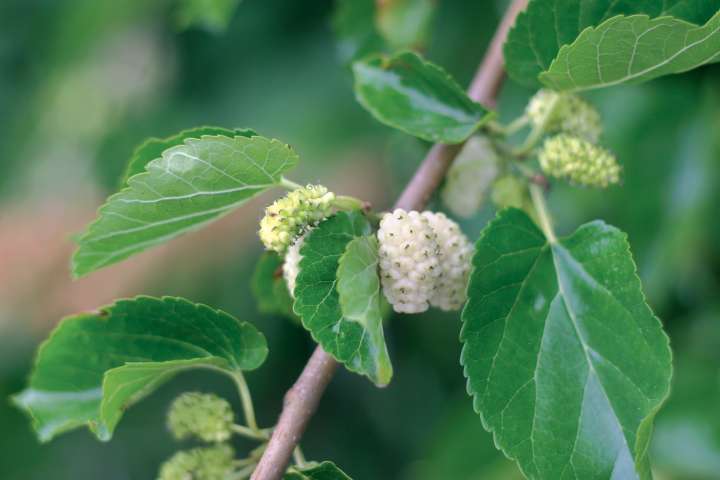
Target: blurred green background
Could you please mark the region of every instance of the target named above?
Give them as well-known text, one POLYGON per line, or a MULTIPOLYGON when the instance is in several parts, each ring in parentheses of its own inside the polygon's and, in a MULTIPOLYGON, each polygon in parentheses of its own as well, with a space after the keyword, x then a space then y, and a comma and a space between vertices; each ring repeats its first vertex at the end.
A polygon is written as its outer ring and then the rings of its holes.
MULTIPOLYGON (((268 363, 248 376, 262 425, 273 424, 285 393, 314 347, 307 333, 287 320, 259 314, 250 294, 249 279, 261 246, 254 233, 268 195, 203 230, 72 283, 68 268, 73 238, 116 185, 133 148, 147 136, 165 136, 196 125, 246 126, 295 146, 303 160, 293 179, 302 182, 321 182, 333 190, 366 198, 379 209, 388 208, 422 157, 428 145, 380 126, 353 100, 351 76, 331 27, 334 2, 242 1, 224 31, 213 24, 177 29, 187 13, 178 1, 1 0, 0 9, 0 399, 0 478, 4 480, 153 479, 159 464, 178 448, 164 427, 164 412, 174 395, 188 389, 215 391, 238 403, 231 383, 211 373, 184 373, 128 412, 111 443, 101 444, 82 429, 40 446, 24 416, 10 406, 7 397, 22 388, 36 347, 63 316, 135 294, 179 295, 223 309, 255 324, 267 335, 271 351, 268 363)), ((715 216, 720 196, 720 65, 638 86, 616 88, 587 95, 603 114, 606 131, 603 144, 615 151, 624 167, 624 185, 603 192, 558 186, 550 198, 562 234, 585 222, 599 217, 627 231, 650 302, 671 335, 676 367, 672 397, 657 418, 652 458, 659 479, 720 479, 720 224, 715 216)), ((516 468, 496 451, 471 407, 459 364, 458 315, 430 314, 392 318, 387 329, 396 378, 382 391, 360 377, 341 371, 332 382, 302 443, 309 459, 333 459, 355 479, 520 479, 516 468)), ((467 84, 505 6, 505 1, 441 0, 428 24, 427 58, 447 68, 461 84, 467 84)), ((519 114, 531 92, 508 82, 502 93, 499 108, 504 119, 519 114)), ((462 224, 473 239, 493 213, 489 207, 477 218, 462 224)))

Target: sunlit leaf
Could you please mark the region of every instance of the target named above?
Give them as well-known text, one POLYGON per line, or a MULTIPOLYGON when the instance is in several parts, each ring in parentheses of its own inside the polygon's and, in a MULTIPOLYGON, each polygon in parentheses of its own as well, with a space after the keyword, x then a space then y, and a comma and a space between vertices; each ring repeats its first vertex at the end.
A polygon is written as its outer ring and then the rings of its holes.
POLYGON ((278 184, 283 173, 295 166, 298 158, 292 149, 278 141, 257 136, 247 137, 204 136, 199 139, 186 139, 183 144, 165 150, 161 156, 147 164, 147 172, 129 178, 128 187, 109 198, 99 211, 99 216, 78 240, 79 247, 73 257, 73 272, 75 276, 81 276, 103 267, 120 261, 134 254, 171 239, 182 233, 193 230, 227 213, 252 197, 278 184))
POLYGON ((45 442, 62 432, 86 425, 102 440, 109 440, 117 423, 125 410, 181 370, 200 367, 216 369, 232 375, 259 367, 268 355, 265 337, 249 323, 239 321, 224 312, 178 298, 137 297, 129 300, 121 300, 96 312, 76 315, 64 319, 39 350, 28 388, 14 397, 14 401, 30 415, 39 438, 45 442))
POLYGON ((703 0, 672 0, 660 2, 653 0, 628 0, 620 2, 611 0, 531 0, 526 10, 519 15, 514 26, 509 33, 504 49, 504 54, 509 75, 517 82, 526 85, 536 87, 541 85, 538 77, 540 73, 548 69, 563 45, 569 45, 576 40, 584 29, 597 26, 606 20, 619 15, 628 15, 645 14, 652 18, 667 15, 699 25, 705 24, 717 11, 719 6, 714 2, 703 0))
POLYGON ((720 59, 720 11, 702 27, 671 17, 652 19, 644 15, 611 18, 597 27, 585 29, 572 44, 563 46, 547 71, 540 74, 541 82, 556 90, 580 90, 605 87, 627 83, 639 83, 664 75, 683 72, 720 59))
POLYGON ((671 357, 667 336, 646 303, 624 233, 599 221, 583 225, 573 234, 551 244, 525 213, 512 208, 501 213, 484 231, 477 244, 461 336, 464 345, 461 359, 475 406, 486 428, 493 432, 497 445, 510 457, 516 460, 525 474, 532 479, 587 478, 649 479, 648 447, 654 415, 668 395, 671 372, 671 357))
POLYGON ((250 137, 258 134, 250 129, 228 129, 221 127, 203 126, 195 128, 184 130, 174 135, 164 138, 153 137, 148 139, 136 148, 128 164, 120 186, 123 187, 127 185, 128 179, 134 175, 144 172, 147 164, 151 161, 161 157, 163 151, 167 149, 178 145, 182 145, 187 138, 199 138, 206 135, 241 136, 250 137))
POLYGON ((469 137, 485 122, 491 118, 491 113, 481 105, 471 100, 459 85, 441 68, 410 52, 405 52, 390 56, 378 56, 355 62, 353 68, 355 79, 355 93, 358 100, 376 119, 385 124, 415 136, 429 141, 447 143, 459 143, 469 137))
POLYGON ((378 29, 392 49, 396 50, 403 49, 416 49, 423 48, 427 42, 430 32, 430 28, 436 8, 436 0, 385 0, 378 2, 377 21, 378 29))

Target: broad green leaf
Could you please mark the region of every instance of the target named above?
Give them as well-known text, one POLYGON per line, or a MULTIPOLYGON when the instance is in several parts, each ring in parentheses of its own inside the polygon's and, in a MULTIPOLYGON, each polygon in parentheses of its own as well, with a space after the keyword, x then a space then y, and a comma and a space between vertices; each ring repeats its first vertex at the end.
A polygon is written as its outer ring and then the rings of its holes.
POLYGON ((646 304, 624 233, 599 221, 583 225, 572 235, 550 244, 526 214, 513 208, 502 212, 484 231, 477 243, 461 335, 463 346, 461 361, 475 408, 505 454, 516 460, 529 479, 599 478, 650 479, 647 451, 654 416, 668 395, 671 372, 671 351, 660 323, 646 304))
POLYGON ((669 0, 661 2, 656 0, 628 0, 620 2, 611 0, 531 0, 526 10, 520 14, 509 34, 504 50, 507 71, 516 82, 533 87, 541 86, 538 76, 549 67, 558 54, 562 46, 573 43, 585 28, 594 27, 611 18, 620 15, 644 14, 653 17, 668 15, 700 26, 708 20, 718 11, 718 6, 715 2, 704 0, 669 0))
POLYGON ((368 351, 366 360, 360 359, 366 365, 362 368, 372 372, 371 376, 378 385, 387 385, 392 377, 392 367, 385 342, 382 323, 380 281, 378 273, 378 242, 374 235, 355 238, 348 243, 344 253, 339 259, 337 273, 337 289, 342 315, 345 320, 358 323, 362 329, 363 341, 360 349, 368 351))
POLYGON ((369 54, 381 52, 385 49, 385 43, 377 31, 375 24, 375 0, 338 0, 333 14, 332 25, 338 40, 339 55, 344 63, 349 63, 369 54))
POLYGON ((191 27, 197 27, 202 28, 213 33, 220 33, 226 30, 238 5, 240 0, 179 0, 179 3, 176 18, 178 28, 185 29, 191 27))
POLYGON ((267 356, 267 346, 264 336, 248 323, 239 321, 224 312, 178 298, 165 297, 161 299, 141 296, 133 299, 121 300, 96 312, 77 315, 65 318, 39 349, 28 387, 13 398, 15 403, 32 417, 35 429, 41 441, 47 441, 61 433, 87 424, 100 440, 109 440, 122 414, 129 406, 150 393, 163 382, 181 370, 200 367, 216 369, 232 375, 259 367, 267 356))
POLYGON ((78 240, 79 247, 73 257, 73 274, 79 277, 105 266, 118 262, 134 254, 173 238, 182 233, 196 229, 230 211, 252 197, 278 184, 283 173, 295 166, 298 159, 296 153, 288 146, 278 141, 257 136, 247 137, 204 136, 199 139, 189 138, 183 144, 165 150, 161 156, 147 164, 147 171, 129 179, 127 188, 109 198, 99 211, 99 216, 78 240))
MULTIPOLYGON (((381 358, 380 349, 384 350, 384 342, 378 345, 377 330, 372 331, 371 320, 356 310, 360 297, 346 299, 346 307, 349 300, 354 319, 344 317, 338 292, 339 261, 351 240, 371 234, 370 222, 359 211, 339 213, 325 220, 309 233, 301 249, 300 271, 296 281, 294 310, 300 316, 305 327, 324 350, 346 366, 351 371, 365 375, 380 387, 387 382, 389 373, 381 358)), ((351 264, 347 264, 350 258, 346 256, 343 276, 355 270, 356 262, 372 262, 371 258, 351 260, 351 264)), ((372 278, 365 277, 368 306, 378 297, 371 290, 372 278)), ((374 315, 372 306, 367 314, 374 315)))
POLYGON ((358 100, 376 119, 385 124, 415 136, 433 142, 454 143, 462 142, 493 116, 481 105, 471 100, 458 84, 441 68, 410 52, 403 52, 392 56, 377 56, 355 62, 353 66, 355 82, 355 93, 358 100))
POLYGON ((334 464, 328 461, 325 461, 321 463, 312 463, 302 468, 296 467, 291 467, 283 477, 283 480, 352 480, 334 464))
POLYGON ((671 17, 652 19, 644 15, 611 18, 597 27, 585 29, 573 43, 562 47, 547 71, 540 74, 540 81, 556 90, 581 90, 606 87, 626 83, 639 83, 664 75, 684 72, 720 59, 720 11, 702 27, 671 17))
POLYGON ((392 49, 396 50, 405 49, 416 49, 423 48, 427 42, 430 33, 430 29, 436 8, 436 0, 386 0, 378 2, 377 21, 378 29, 392 49))
POLYGON ((203 126, 190 129, 184 130, 172 136, 164 138, 153 137, 148 139, 136 148, 128 164, 120 186, 125 187, 129 178, 137 174, 145 172, 146 166, 150 161, 160 157, 165 150, 178 145, 182 145, 187 138, 200 138, 206 135, 221 135, 230 137, 239 136, 252 137, 258 134, 250 129, 228 129, 221 127, 203 126))
POLYGON ((252 278, 251 286, 254 295, 258 303, 258 308, 261 313, 283 315, 295 319, 297 318, 292 310, 293 306, 293 301, 285 281, 282 274, 283 259, 276 252, 264 252, 260 257, 256 265, 252 278))

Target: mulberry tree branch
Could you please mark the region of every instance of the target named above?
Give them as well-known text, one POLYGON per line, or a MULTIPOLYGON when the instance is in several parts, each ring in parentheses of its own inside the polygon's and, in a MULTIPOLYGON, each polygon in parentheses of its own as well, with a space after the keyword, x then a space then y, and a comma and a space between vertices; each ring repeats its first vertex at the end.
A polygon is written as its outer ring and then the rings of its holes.
MULTIPOLYGON (((283 475, 292 455, 310 419, 316 410, 320 400, 338 365, 336 361, 318 345, 296 382, 285 395, 283 409, 263 456, 253 474, 250 480, 279 480, 283 475)), ((504 78, 502 47, 508 32, 517 15, 527 5, 527 0, 513 0, 497 29, 489 47, 467 92, 471 98, 487 106, 495 106, 496 98, 504 78)), ((451 145, 437 144, 432 147, 395 204, 395 207, 410 210, 422 209, 441 182, 462 145, 451 145)))

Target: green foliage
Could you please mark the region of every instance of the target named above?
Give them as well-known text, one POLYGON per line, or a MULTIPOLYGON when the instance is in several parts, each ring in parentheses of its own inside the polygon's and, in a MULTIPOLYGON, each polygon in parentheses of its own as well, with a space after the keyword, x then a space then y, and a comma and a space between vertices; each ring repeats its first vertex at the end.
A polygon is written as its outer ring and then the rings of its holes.
POLYGON ((226 30, 238 5, 240 0, 179 0, 178 10, 176 16, 178 28, 183 29, 195 26, 209 31, 215 33, 220 33, 226 30))
POLYGON ((278 184, 283 173, 295 166, 299 158, 292 149, 278 141, 257 136, 251 137, 204 136, 199 139, 185 139, 184 143, 164 151, 161 157, 148 163, 146 172, 130 178, 127 188, 109 198, 99 211, 99 216, 78 240, 79 247, 73 257, 73 274, 79 277, 105 266, 115 263, 150 247, 164 242, 182 233, 196 229, 232 210, 250 198, 278 184))
POLYGON ((573 43, 562 47, 558 55, 546 72, 541 73, 539 78, 545 84, 557 90, 580 90, 605 87, 626 83, 637 83, 665 75, 683 72, 720 59, 720 11, 701 27, 670 16, 652 20, 644 15, 611 18, 597 27, 585 29, 573 43))
POLYGON ((334 464, 328 461, 325 461, 321 463, 313 463, 303 467, 291 467, 283 477, 283 480, 352 480, 334 464))
MULTIPOLYGON (((519 15, 514 26, 511 30, 504 48, 504 54, 509 75, 517 82, 532 87, 540 87, 539 74, 548 70, 563 46, 575 42, 584 30, 589 27, 595 27, 612 17, 642 14, 652 17, 667 15, 699 25, 708 21, 718 10, 717 3, 701 0, 673 0, 665 3, 653 0, 632 0, 621 2, 606 0, 584 0, 569 2, 558 0, 531 0, 525 12, 519 15)), ((620 47, 623 51, 632 51, 632 45, 618 45, 614 43, 612 48, 620 47)), ((586 63, 585 68, 591 67, 586 63)))
POLYGON ((385 0, 377 3, 378 7, 376 18, 377 28, 391 48, 395 50, 406 49, 421 49, 426 45, 430 32, 430 28, 436 8, 436 0, 385 0))
POLYGON ((425 140, 444 143, 458 143, 464 141, 493 116, 483 106, 471 100, 458 84, 441 68, 410 52, 402 52, 392 56, 376 56, 354 63, 355 93, 358 100, 378 121, 425 140))
MULTIPOLYGON (((303 325, 310 331, 314 339, 330 354, 352 371, 365 375, 378 385, 386 385, 391 372, 382 334, 381 325, 377 325, 375 317, 375 294, 368 300, 370 308, 363 313, 358 310, 357 299, 345 292, 345 307, 353 318, 346 317, 340 302, 338 290, 340 260, 352 240, 371 234, 370 224, 361 212, 348 212, 340 212, 324 221, 307 235, 301 250, 300 272, 296 280, 294 310, 301 317, 303 325)), ((362 275, 367 293, 372 293, 375 272, 358 272, 358 265, 371 265, 377 261, 367 249, 362 256, 363 244, 355 244, 353 250, 358 252, 357 259, 352 252, 343 258, 343 276, 362 275)))
POLYGON ((475 407, 487 429, 493 431, 497 445, 518 463, 529 479, 557 479, 569 474, 577 478, 650 478, 647 452, 654 415, 668 395, 671 372, 671 352, 661 325, 645 303, 624 233, 601 222, 587 223, 570 236, 550 243, 524 212, 512 209, 504 211, 485 229, 476 247, 468 301, 464 311, 461 338, 464 345, 461 360, 475 407))
POLYGON ((64 319, 39 350, 28 388, 13 398, 15 403, 30 415, 39 438, 44 442, 63 432, 87 424, 100 440, 109 440, 124 410, 147 395, 179 371, 200 367, 215 369, 233 375, 260 367, 268 352, 265 337, 250 324, 207 306, 172 297, 156 298, 140 296, 133 299, 121 300, 96 312, 76 315, 64 319))
POLYGON ((164 138, 153 137, 148 139, 136 148, 128 163, 126 171, 120 183, 120 187, 127 186, 129 178, 137 174, 145 172, 147 164, 153 160, 161 157, 163 152, 168 149, 175 146, 182 145, 186 139, 193 138, 200 138, 207 135, 220 135, 229 137, 238 136, 252 137, 258 134, 250 129, 228 129, 221 127, 205 126, 184 130, 174 135, 164 138))
POLYGON ((275 252, 265 251, 260 257, 256 265, 252 278, 251 287, 261 313, 270 314, 283 315, 297 320, 297 317, 293 311, 293 301, 282 273, 282 269, 283 261, 282 257, 275 252))
POLYGON ((382 324, 380 281, 378 274, 378 241, 374 235, 353 238, 349 243, 338 262, 337 277, 337 289, 342 315, 345 320, 358 323, 362 328, 368 347, 362 346, 370 353, 367 368, 374 372, 373 376, 379 385, 387 385, 392 377, 392 367, 385 342, 382 324))

